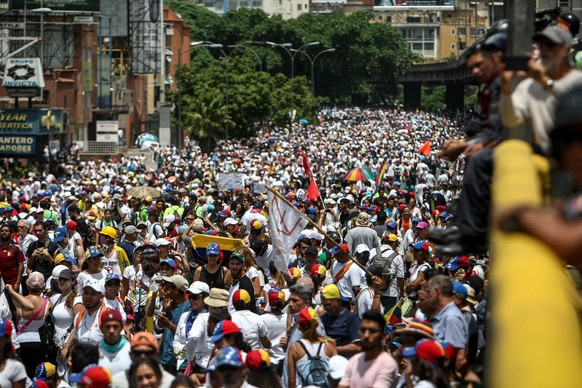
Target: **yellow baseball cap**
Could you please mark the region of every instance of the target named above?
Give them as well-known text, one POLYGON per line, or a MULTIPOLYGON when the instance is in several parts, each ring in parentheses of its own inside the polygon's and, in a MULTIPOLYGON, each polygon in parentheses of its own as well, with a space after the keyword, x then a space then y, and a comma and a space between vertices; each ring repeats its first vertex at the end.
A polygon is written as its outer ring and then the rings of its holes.
POLYGON ((341 295, 340 294, 339 288, 334 284, 328 284, 322 289, 321 294, 323 298, 328 299, 340 299, 341 295))

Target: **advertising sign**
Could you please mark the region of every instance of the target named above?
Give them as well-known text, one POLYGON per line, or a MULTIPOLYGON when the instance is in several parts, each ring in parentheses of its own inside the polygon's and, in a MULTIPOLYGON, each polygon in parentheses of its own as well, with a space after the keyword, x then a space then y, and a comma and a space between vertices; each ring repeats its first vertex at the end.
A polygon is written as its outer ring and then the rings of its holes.
POLYGON ((36 154, 36 140, 37 140, 35 136, 18 136, 0 135, 0 154, 4 155, 8 154, 13 155, 32 155, 36 154))
POLYGON ((20 135, 27 134, 40 134, 57 133, 63 130, 63 114, 62 109, 0 109, 0 134, 16 134, 20 135))
POLYGON ((119 122, 117 121, 96 121, 96 142, 111 142, 118 143, 118 138, 119 122))
POLYGON ((41 88, 45 87, 43 73, 40 58, 12 58, 7 60, 4 72, 4 78, 2 84, 5 87, 10 87, 41 88))
POLYGON ((10 9, 23 9, 30 10, 40 8, 49 8, 54 11, 74 11, 95 12, 99 12, 100 8, 99 6, 100 0, 29 0, 10 0, 10 9))

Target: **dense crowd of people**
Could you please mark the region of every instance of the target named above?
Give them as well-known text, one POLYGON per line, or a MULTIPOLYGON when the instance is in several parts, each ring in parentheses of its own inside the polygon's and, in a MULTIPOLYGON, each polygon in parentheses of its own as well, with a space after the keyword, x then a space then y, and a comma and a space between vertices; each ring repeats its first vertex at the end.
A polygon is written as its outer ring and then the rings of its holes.
MULTIPOLYGON (((487 334, 489 260, 487 242, 493 151, 504 139, 501 128, 531 122, 539 152, 552 155, 581 182, 578 161, 581 86, 579 73, 568 65, 568 49, 573 35, 561 26, 549 26, 535 36, 542 62, 530 61, 530 76, 512 92, 513 73, 502 70, 506 38, 494 35, 468 55, 467 64, 481 84, 479 120, 453 115, 386 109, 332 108, 321 111, 317 122, 259 132, 255 139, 222 141, 211 154, 203 154, 196 145, 152 150, 152 155, 108 161, 81 160, 72 153, 62 153, 58 164, 16 176, 24 171, 15 160, 3 160, 0 212, 0 348, 0 386, 36 387, 420 387, 479 386, 483 384, 487 334), (294 242, 284 269, 278 266, 272 236, 274 215, 266 191, 271 189, 310 221, 294 242), (157 171, 145 167, 148 157, 157 163, 157 171), (561 115, 554 120, 553 106, 561 115)), ((519 229, 541 239, 576 267, 578 259, 556 233, 567 234, 572 241, 580 241, 568 227, 578 220, 520 207, 493 219, 507 230, 519 229), (545 222, 555 226, 554 233, 543 228, 545 222)))
MULTIPOLYGON (((134 366, 142 354, 154 357, 158 383, 167 387, 177 375, 187 375, 195 385, 221 386, 221 352, 225 353, 230 369, 240 369, 237 378, 258 386, 303 386, 325 382, 333 364, 336 383, 344 376, 348 359, 370 345, 376 353, 381 340, 361 338, 361 322, 377 328, 386 345, 401 337, 386 332, 383 316, 405 296, 404 282, 415 259, 412 246, 432 227, 443 227, 454 217, 444 209, 457 198, 461 175, 455 167, 435 159, 435 151, 420 155, 417 149, 428 141, 437 149, 449 137, 458 136, 464 118, 429 113, 384 109, 331 109, 321 111, 318 124, 276 129, 246 141, 227 141, 218 145, 214 154, 204 156, 197 147, 156 149, 157 172, 145 169, 145 157, 115 161, 86 161, 65 154, 56 169, 32 172, 12 185, 5 179, 3 189, 0 270, 7 297, 17 308, 1 317, 15 328, 12 343, 24 365, 25 380, 39 379, 36 366, 46 366, 52 386, 66 386, 85 373, 110 373, 114 386, 140 386, 134 366), (265 193, 267 185, 275 188, 342 246, 340 250, 315 229, 305 229, 291 253, 288 272, 275 268, 268 228, 269 206, 265 193), (231 251, 214 242, 197 247, 197 235, 244 242, 231 251), (92 345, 96 349, 86 371, 73 366, 75 350, 88 352, 92 345), (309 201, 306 193, 309 169, 321 187, 322 197, 309 201), (241 188, 223 188, 220 177, 231 173, 242 174, 241 188), (343 178, 353 167, 372 172, 364 180, 349 181, 343 178), (350 251, 364 269, 370 260, 373 279, 357 266, 350 266, 350 251), (320 370, 310 372, 311 354, 322 354, 320 370), (380 269, 381 258, 395 255, 389 260, 398 271, 393 275, 389 264, 380 269), (129 194, 140 185, 149 188, 136 195, 129 194), (263 373, 253 380, 254 371, 263 373), (269 383, 263 376, 269 370, 269 383)), ((404 375, 404 363, 388 358, 383 358, 378 370, 391 370, 385 381, 396 383, 397 375, 404 375)), ((398 323, 389 330, 405 329, 408 322, 397 312, 398 323)), ((13 161, 5 160, 4 172, 14 171, 13 161)), ((393 354, 401 360, 402 345, 393 354)))

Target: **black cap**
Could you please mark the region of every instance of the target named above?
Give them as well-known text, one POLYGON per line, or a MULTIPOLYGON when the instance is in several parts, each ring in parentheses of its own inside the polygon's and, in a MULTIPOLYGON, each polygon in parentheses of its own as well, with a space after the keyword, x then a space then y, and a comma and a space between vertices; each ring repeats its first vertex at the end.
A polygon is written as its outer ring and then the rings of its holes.
POLYGON ((69 269, 65 269, 61 271, 58 277, 60 279, 66 279, 68 280, 75 279, 75 274, 69 269))
POLYGON ((317 248, 313 246, 310 246, 306 248, 305 252, 306 256, 307 254, 311 254, 315 256, 317 256, 319 252, 318 252, 317 248))

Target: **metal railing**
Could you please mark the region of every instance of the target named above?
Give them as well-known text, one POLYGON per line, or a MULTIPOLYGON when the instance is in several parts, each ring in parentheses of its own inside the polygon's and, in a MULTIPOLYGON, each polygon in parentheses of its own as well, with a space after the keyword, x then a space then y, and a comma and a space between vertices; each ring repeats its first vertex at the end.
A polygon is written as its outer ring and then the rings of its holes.
POLYGON ((116 142, 106 142, 88 141, 84 141, 79 148, 79 154, 102 155, 115 155, 119 154, 119 144, 116 142))

